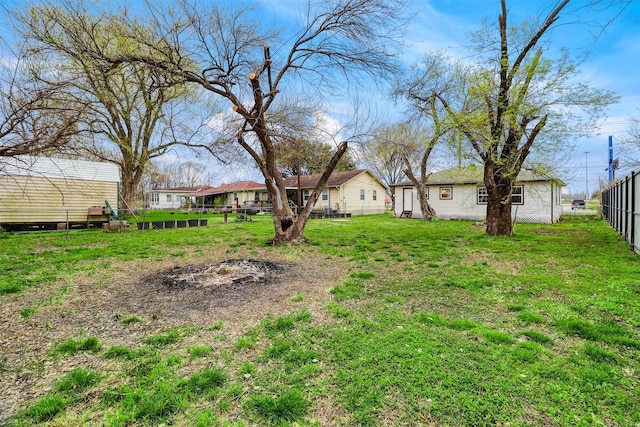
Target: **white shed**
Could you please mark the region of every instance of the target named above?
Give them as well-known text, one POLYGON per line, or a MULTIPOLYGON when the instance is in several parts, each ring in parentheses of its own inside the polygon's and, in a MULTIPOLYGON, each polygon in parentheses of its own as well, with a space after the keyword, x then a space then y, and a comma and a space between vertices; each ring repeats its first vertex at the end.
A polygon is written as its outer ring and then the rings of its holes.
MULTIPOLYGON (((483 167, 471 165, 466 167, 449 169, 431 174, 427 180, 427 195, 430 206, 434 208, 438 219, 486 220, 487 196, 483 180, 483 167)), ((543 223, 555 223, 562 218, 561 191, 564 184, 560 181, 528 170, 522 170, 517 178, 512 199, 512 218, 518 222, 543 223)), ((395 216, 409 216, 413 218, 422 218, 417 191, 410 181, 394 184, 396 199, 395 216)))
POLYGON ((116 214, 119 195, 120 173, 117 164, 47 157, 17 156, 0 159, 0 226, 6 229, 55 228, 106 222, 112 209, 116 214), (109 202, 111 207, 106 207, 109 202))

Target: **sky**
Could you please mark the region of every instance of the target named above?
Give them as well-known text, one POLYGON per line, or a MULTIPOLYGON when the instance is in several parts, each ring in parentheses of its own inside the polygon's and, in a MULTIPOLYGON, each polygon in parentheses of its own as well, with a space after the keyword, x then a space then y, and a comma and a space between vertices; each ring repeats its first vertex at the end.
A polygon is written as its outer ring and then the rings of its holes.
MULTIPOLYGON (((640 118, 640 29, 640 1, 636 0, 622 10, 620 6, 610 10, 602 10, 597 13, 571 13, 567 20, 580 21, 584 24, 562 26, 554 30, 552 37, 552 47, 566 47, 573 53, 578 54, 588 50, 590 54, 582 65, 580 76, 593 87, 615 92, 620 98, 620 102, 611 106, 607 111, 607 118, 601 122, 593 137, 578 139, 560 174, 567 185, 564 192, 571 193, 585 192, 587 185, 589 194, 599 187, 600 183, 608 181, 608 137, 612 136, 615 157, 621 157, 621 167, 627 154, 619 142, 626 137, 631 116, 640 118), (606 28, 602 29, 600 25, 608 22, 606 28)), ((499 2, 495 0, 430 0, 414 2, 422 6, 411 26, 414 37, 413 46, 416 52, 423 50, 445 50, 452 55, 464 56, 469 33, 480 28, 484 17, 495 20, 499 12, 499 2)), ((506 3, 513 23, 532 15, 538 15, 554 2, 538 0, 512 0, 506 3)), ((616 171, 616 177, 622 177, 631 171, 626 166, 616 171)))
MULTIPOLYGON (((621 4, 608 10, 604 9, 588 12, 570 9, 563 22, 581 22, 577 24, 559 26, 552 34, 551 49, 567 48, 571 53, 578 55, 589 51, 588 57, 581 67, 580 78, 594 88, 612 91, 620 97, 620 102, 611 106, 592 137, 578 139, 558 173, 566 184, 565 193, 593 192, 603 183, 608 182, 608 137, 612 136, 614 148, 614 158, 621 157, 621 169, 616 171, 616 177, 621 177, 630 172, 624 161, 626 153, 620 143, 626 136, 631 117, 640 118, 640 15, 640 1, 636 0, 623 8, 621 4)), ((467 58, 470 34, 480 28, 485 18, 495 22, 500 11, 500 2, 496 0, 415 0, 409 2, 413 18, 407 28, 407 46, 402 58, 407 65, 417 62, 427 52, 445 51, 451 57, 467 58)), ((507 0, 511 22, 515 23, 532 16, 544 15, 557 2, 544 0, 507 0)), ((300 0, 282 0, 275 2, 266 0, 262 2, 267 14, 273 13, 280 17, 292 16, 293 11, 300 12, 305 2, 300 0)), ((383 108, 399 111, 403 106, 387 104, 383 108)))
MULTIPOLYGON (((566 19, 580 24, 560 26, 553 31, 552 48, 567 48, 577 55, 589 49, 590 55, 581 68, 580 78, 594 87, 615 92, 620 98, 620 102, 611 106, 607 111, 608 117, 602 121, 592 138, 580 138, 557 174, 567 185, 565 193, 592 192, 608 179, 608 138, 612 135, 614 146, 614 157, 620 157, 623 169, 616 171, 616 177, 622 177, 630 172, 624 161, 628 155, 619 144, 628 131, 631 116, 640 118, 640 18, 640 0, 634 0, 622 10, 620 4, 616 8, 589 13, 571 10, 566 19), (603 23, 609 24, 602 30, 603 23)), ((407 13, 412 18, 406 29, 406 46, 401 58, 406 65, 412 65, 429 52, 444 51, 451 57, 468 58, 467 48, 470 33, 479 29, 484 18, 495 22, 500 11, 500 0, 409 0, 407 13)), ((302 16, 308 0, 257 0, 258 6, 257 13, 263 14, 264 22, 273 25, 286 25, 287 21, 302 16)), ((511 22, 516 23, 528 17, 545 14, 556 1, 540 0, 507 0, 511 22)), ((250 168, 243 167, 234 172, 217 174, 221 182, 243 179, 261 180, 260 174, 250 168)), ((373 96, 386 117, 400 117, 403 106, 387 101, 385 96, 373 96)), ((349 108, 343 100, 329 100, 328 120, 335 120, 349 108)), ((23 0, 0 0, 0 6, 24 6, 23 0)), ((229 5, 231 0, 209 0, 229 5)), ((128 4, 141 4, 140 0, 130 0, 128 4)), ((172 0, 163 0, 169 5, 172 0)))

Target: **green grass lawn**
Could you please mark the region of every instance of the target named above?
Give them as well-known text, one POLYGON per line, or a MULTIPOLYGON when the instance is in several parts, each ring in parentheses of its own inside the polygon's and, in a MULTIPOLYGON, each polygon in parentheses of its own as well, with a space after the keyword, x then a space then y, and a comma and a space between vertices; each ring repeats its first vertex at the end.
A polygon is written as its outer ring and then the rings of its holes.
MULTIPOLYGON (((276 312, 231 338, 228 332, 231 325, 214 322, 203 332, 189 324, 143 336, 136 347, 119 346, 107 336, 68 336, 45 343, 47 355, 27 366, 8 364, 0 351, 0 380, 6 384, 33 367, 50 379, 48 391, 12 412, 8 425, 93 425, 274 426, 293 425, 432 426, 484 425, 633 426, 640 422, 640 260, 606 223, 594 216, 572 216, 556 225, 517 224, 514 238, 488 238, 474 222, 399 220, 386 215, 355 217, 348 221, 312 220, 307 225, 309 244, 275 248, 264 244, 272 237, 271 217, 263 216, 250 223, 223 222, 223 215, 207 215, 209 226, 179 230, 134 231, 108 234, 97 231, 38 234, 0 234, 0 303, 15 304, 26 292, 73 282, 75 276, 95 277, 96 286, 109 286, 104 272, 120 262, 136 261, 189 263, 206 253, 209 246, 223 247, 228 257, 286 257, 320 269, 314 260, 345 266, 345 280, 332 284, 321 315, 313 314, 304 291, 290 297, 288 311, 276 312)), ((145 321, 131 312, 115 318, 124 330, 145 321)), ((42 307, 22 306, 14 315, 29 323, 42 307)))

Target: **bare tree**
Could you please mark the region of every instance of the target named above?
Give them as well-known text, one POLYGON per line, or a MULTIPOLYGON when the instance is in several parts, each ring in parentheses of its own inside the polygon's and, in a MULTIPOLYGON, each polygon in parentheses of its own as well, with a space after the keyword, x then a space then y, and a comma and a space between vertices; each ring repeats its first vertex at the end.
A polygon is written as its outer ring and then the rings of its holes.
POLYGON ((273 204, 274 242, 306 242, 303 230, 319 194, 354 136, 345 136, 338 144, 304 210, 296 218, 288 203, 282 173, 278 166, 278 145, 281 140, 280 125, 271 121, 270 112, 285 109, 281 93, 289 89, 309 93, 310 100, 325 97, 338 88, 344 95, 348 83, 370 85, 381 76, 395 73, 394 49, 400 29, 399 22, 404 6, 401 0, 330 0, 323 2, 309 2, 300 26, 281 43, 276 32, 262 32, 259 23, 251 20, 249 10, 228 10, 219 5, 202 7, 196 2, 182 1, 169 12, 159 6, 150 8, 151 21, 148 29, 131 34, 131 40, 145 44, 150 54, 142 55, 137 51, 122 49, 111 57, 114 63, 143 62, 172 75, 176 81, 194 83, 229 103, 237 116, 236 141, 251 157, 261 172, 273 204))
MULTIPOLYGON (((430 220, 436 216, 436 212, 430 205, 428 201, 427 184, 427 180, 430 174, 428 171, 428 165, 430 156, 435 146, 449 129, 441 122, 437 115, 434 115, 434 122, 429 124, 429 126, 421 126, 419 122, 417 123, 408 122, 400 124, 394 131, 394 139, 399 142, 398 148, 398 152, 403 162, 405 169, 405 173, 416 189, 421 209, 423 219, 430 220)), ((432 106, 435 107, 435 102, 432 102, 432 106)))
POLYGON ((375 131, 373 136, 369 138, 358 147, 357 154, 359 163, 373 173, 385 185, 387 194, 392 203, 392 207, 395 207, 395 196, 392 185, 401 182, 406 176, 405 171, 406 169, 404 161, 397 148, 398 144, 394 140, 393 135, 387 134, 393 130, 391 126, 375 131))
POLYGON ((64 83, 46 83, 33 78, 32 71, 43 64, 24 59, 22 45, 17 50, 11 49, 0 40, 0 56, 5 59, 0 63, 0 157, 12 157, 20 155, 40 155, 54 152, 70 142, 78 132, 77 122, 82 111, 69 108, 65 94, 67 87, 64 83))
POLYGON ((480 60, 474 65, 459 69, 464 75, 455 91, 449 93, 433 90, 426 94, 436 96, 454 118, 457 129, 464 134, 484 163, 484 181, 488 194, 487 217, 487 235, 513 235, 511 204, 513 186, 525 161, 537 144, 549 150, 557 147, 573 136, 587 133, 603 113, 604 108, 618 99, 609 92, 591 88, 585 83, 575 83, 580 61, 572 59, 565 50, 559 58, 549 59, 544 56, 552 29, 559 24, 563 12, 567 11, 570 0, 562 0, 555 3, 548 14, 537 19, 532 18, 516 27, 508 21, 507 0, 501 0, 501 11, 495 28, 487 23, 474 37, 480 60))
POLYGON ((614 165, 610 165, 614 168, 614 176, 615 174, 615 169, 619 168, 628 171, 637 171, 640 166, 640 117, 630 117, 628 129, 624 135, 619 138, 621 143, 616 155, 617 161, 614 165))
MULTIPOLYGON (((304 140, 296 139, 286 144, 282 144, 278 159, 279 168, 285 177, 291 176, 299 174, 304 175, 322 173, 334 155, 334 151, 331 145, 304 140)), ((333 171, 342 171, 355 169, 355 161, 350 157, 348 152, 346 152, 336 165, 333 171)))
POLYGON ((139 184, 151 159, 161 156, 174 146, 189 145, 201 148, 210 148, 210 144, 201 144, 192 140, 194 122, 187 123, 186 109, 191 109, 195 101, 184 85, 175 85, 162 70, 139 63, 114 64, 100 58, 116 49, 122 42, 118 35, 124 33, 123 24, 136 25, 117 15, 95 15, 80 2, 62 2, 61 6, 41 5, 31 7, 27 12, 16 14, 19 31, 29 45, 28 56, 33 59, 46 60, 47 65, 33 73, 39 82, 64 88, 66 109, 78 113, 77 126, 83 137, 72 147, 66 146, 66 154, 119 164, 121 171, 121 196, 128 208, 135 208, 139 184))

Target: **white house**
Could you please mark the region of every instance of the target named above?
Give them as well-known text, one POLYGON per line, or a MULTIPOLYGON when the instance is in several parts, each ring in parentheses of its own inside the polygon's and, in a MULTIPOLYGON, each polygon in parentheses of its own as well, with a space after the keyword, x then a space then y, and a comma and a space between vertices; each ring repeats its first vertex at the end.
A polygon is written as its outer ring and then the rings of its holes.
POLYGON ((250 204, 268 203, 268 194, 265 185, 254 181, 238 181, 231 183, 225 184, 215 187, 210 187, 187 194, 196 200, 196 205, 200 207, 211 208, 235 208, 250 204))
MULTIPOLYGON (((330 209, 355 215, 384 213, 386 209, 385 198, 385 187, 376 176, 367 170, 354 170, 333 172, 319 196, 313 208, 319 210, 330 209)), ((304 206, 321 177, 321 174, 300 175, 300 188, 302 192, 302 202, 304 206)), ((292 176, 285 179, 285 184, 292 201, 297 205, 298 176, 292 176)))
MULTIPOLYGON (((427 182, 427 193, 429 205, 434 208, 438 219, 486 220, 487 194, 484 184, 482 166, 471 166, 449 169, 429 175, 427 182)), ((554 223, 560 220, 562 216, 561 191, 564 184, 560 181, 528 170, 522 170, 516 181, 512 198, 512 216, 515 222, 546 223, 554 223)), ((417 191, 411 182, 401 182, 393 185, 396 197, 395 215, 416 218, 422 218, 417 191)))
POLYGON ((179 209, 183 207, 190 207, 189 202, 189 194, 196 192, 203 191, 213 188, 210 186, 203 185, 195 187, 178 187, 163 189, 153 189, 148 196, 149 208, 154 209, 179 209))

